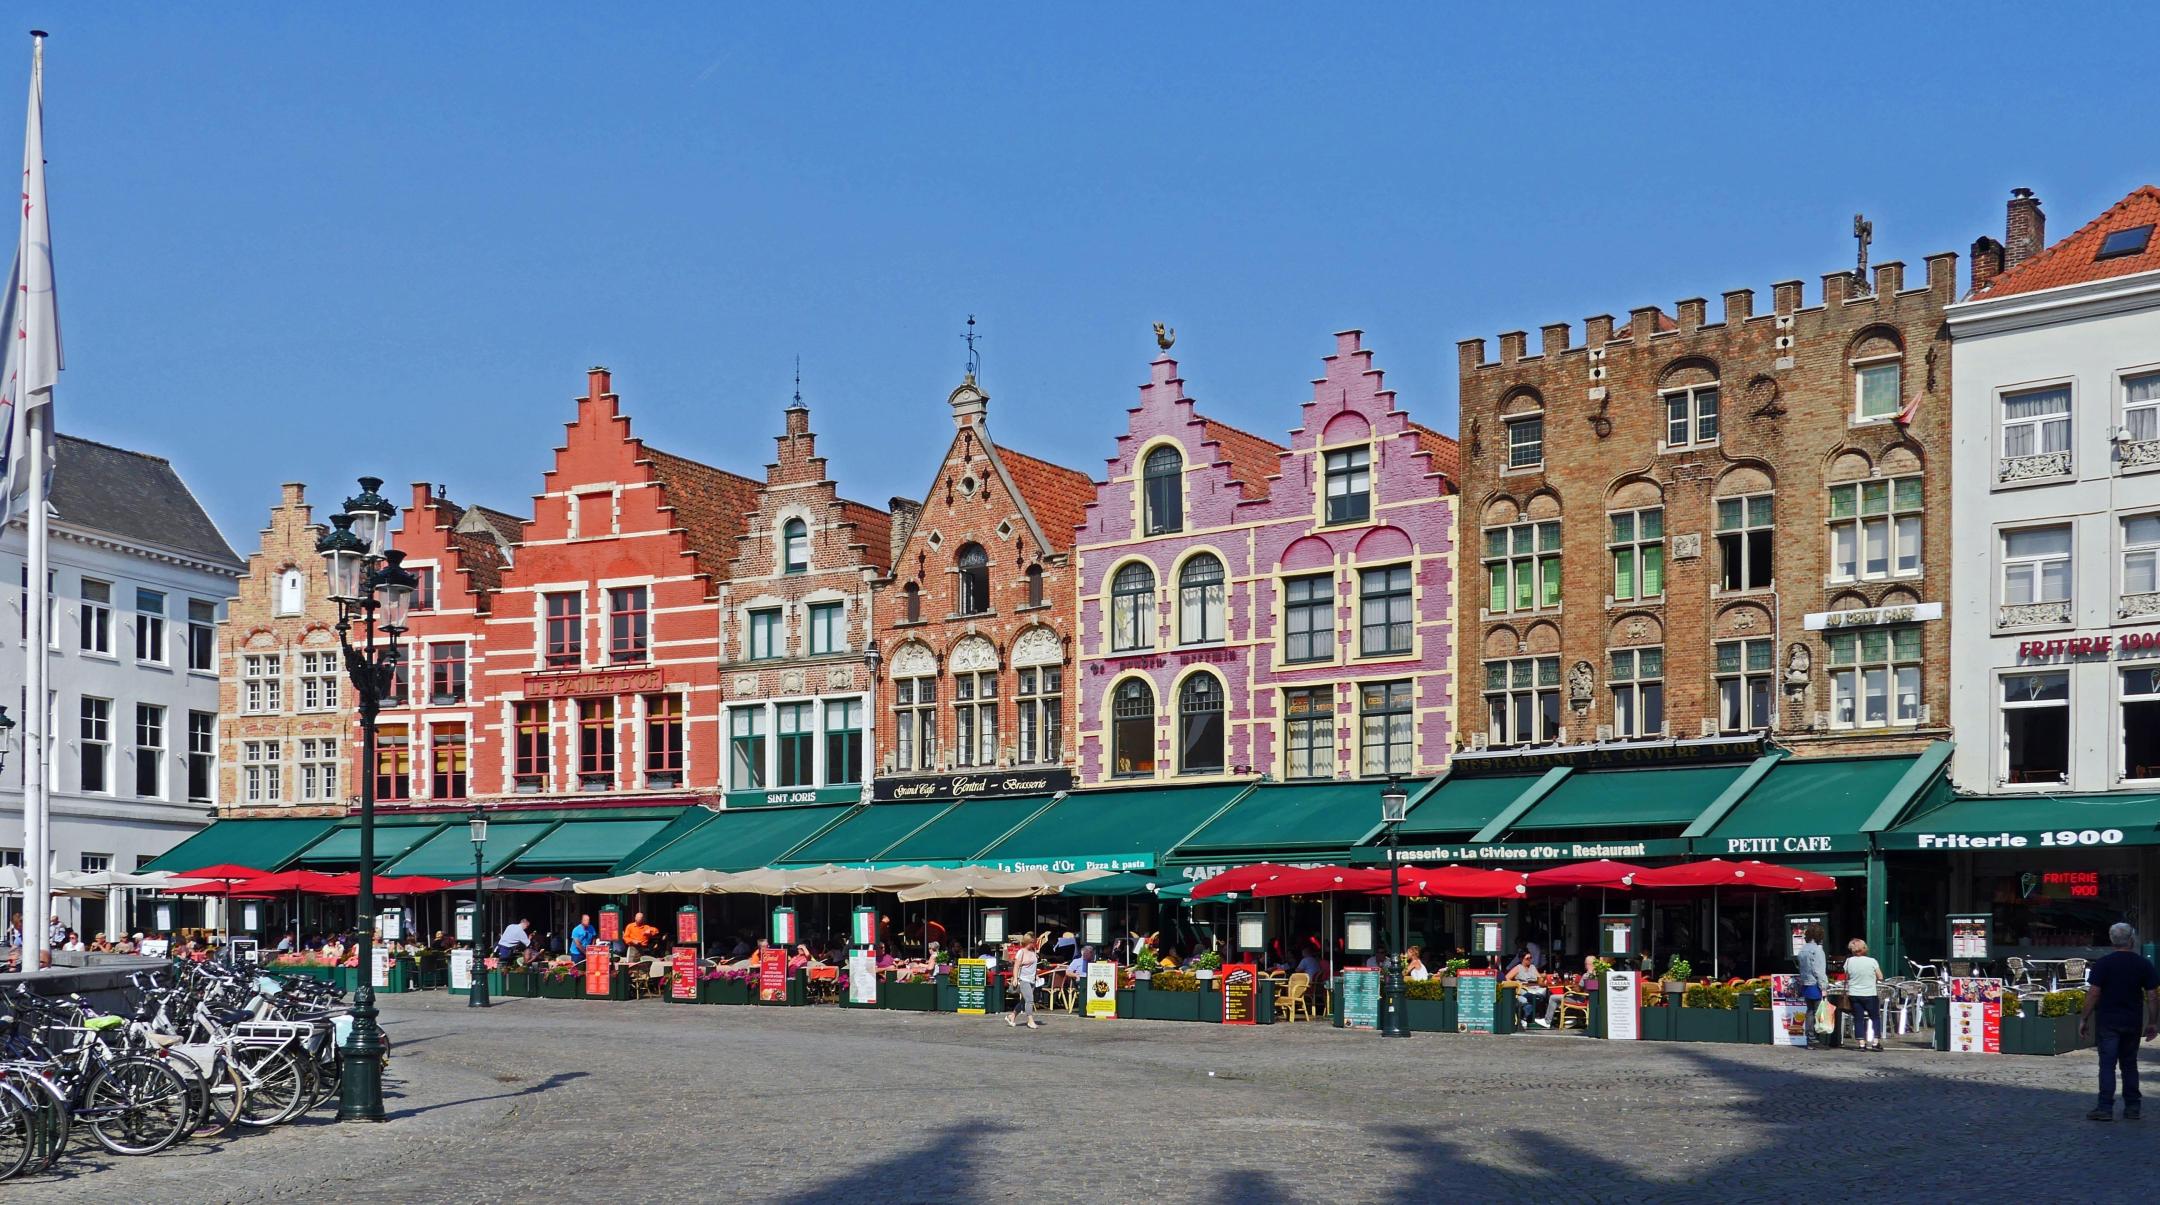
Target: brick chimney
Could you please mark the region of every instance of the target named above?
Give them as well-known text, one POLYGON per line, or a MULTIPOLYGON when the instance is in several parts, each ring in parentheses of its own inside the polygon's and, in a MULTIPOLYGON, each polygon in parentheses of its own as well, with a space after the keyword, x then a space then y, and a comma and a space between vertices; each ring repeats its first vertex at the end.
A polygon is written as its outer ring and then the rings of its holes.
POLYGON ((2004 270, 2014 269, 2045 248, 2045 220, 2040 201, 2029 188, 2015 188, 2007 205, 2004 270))
POLYGON ((790 438, 801 438, 810 435, 809 419, 810 410, 798 400, 787 408, 785 412, 786 435, 790 438))
POLYGON ((2005 248, 2001 243, 1988 236, 1981 236, 1972 243, 1970 254, 1970 288, 1974 293, 1979 291, 2004 270, 2005 248))
POLYGON ((892 517, 890 556, 896 558, 919 521, 922 507, 920 503, 911 499, 896 496, 889 499, 888 509, 892 517))

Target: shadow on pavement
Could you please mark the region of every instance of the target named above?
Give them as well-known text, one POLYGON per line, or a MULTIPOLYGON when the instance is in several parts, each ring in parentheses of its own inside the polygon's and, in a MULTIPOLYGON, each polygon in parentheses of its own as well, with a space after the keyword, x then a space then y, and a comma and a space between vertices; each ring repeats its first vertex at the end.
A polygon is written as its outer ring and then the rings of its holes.
POLYGON ((906 1203, 962 1201, 979 1198, 974 1182, 984 1141, 1009 1132, 1014 1128, 997 1122, 946 1125, 921 1146, 879 1161, 790 1195, 789 1200, 845 1202, 854 1205, 867 1201, 906 1203))
MULTIPOLYGON (((591 1073, 580 1071, 576 1072, 558 1072, 542 1080, 514 1090, 491 1095, 450 1100, 409 1108, 386 1108, 385 1120, 397 1120, 420 1115, 444 1108, 514 1099, 540 1094, 588 1077, 591 1073)), ((386 1105, 392 1100, 403 1100, 403 1094, 386 1092, 386 1105)))

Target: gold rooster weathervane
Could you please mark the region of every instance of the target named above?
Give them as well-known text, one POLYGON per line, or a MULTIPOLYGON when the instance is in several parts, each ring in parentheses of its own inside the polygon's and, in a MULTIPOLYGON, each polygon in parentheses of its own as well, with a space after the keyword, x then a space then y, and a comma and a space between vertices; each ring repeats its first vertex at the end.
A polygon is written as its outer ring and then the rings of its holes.
POLYGON ((1155 322, 1153 326, 1155 339, 1160 349, 1166 352, 1172 348, 1176 339, 1176 332, 1161 322, 1155 322))

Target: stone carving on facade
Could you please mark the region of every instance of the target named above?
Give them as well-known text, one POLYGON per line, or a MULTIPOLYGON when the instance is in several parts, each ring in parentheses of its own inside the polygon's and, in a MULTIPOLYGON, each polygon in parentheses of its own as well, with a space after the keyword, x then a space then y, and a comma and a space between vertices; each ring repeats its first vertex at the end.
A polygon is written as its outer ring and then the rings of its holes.
POLYGON ((2067 601, 2004 605, 1999 609, 1998 626, 2006 628, 2036 625, 2069 623, 2072 616, 2071 603, 2067 601))
POLYGON ((2070 474, 2073 464, 2072 455, 2069 449, 2032 455, 2002 458, 1998 467, 1998 482, 2004 483, 2051 478, 2070 474))
POLYGON ((896 678, 908 678, 932 675, 937 671, 936 659, 927 646, 914 642, 908 642, 897 651, 891 663, 891 675, 896 678))
POLYGON ((831 691, 842 691, 855 689, 855 675, 852 667, 834 667, 827 670, 826 690, 831 691))
POLYGON ((1671 538, 1671 553, 1674 559, 1688 559, 1699 558, 1702 554, 1702 538, 1700 533, 1675 534, 1671 538))
POLYGON ((779 688, 781 693, 787 695, 798 695, 806 693, 806 675, 801 669, 783 671, 779 678, 779 688))
POLYGON ((1626 630, 1626 634, 1630 643, 1640 643, 1648 637, 1650 630, 1647 620, 1639 616, 1630 621, 1626 630))
POLYGON ((950 657, 950 668, 954 673, 989 671, 997 669, 998 659, 996 649, 988 640, 980 637, 968 637, 955 646, 950 657))
POLYGON ((758 677, 754 674, 738 674, 733 679, 733 693, 738 697, 748 697, 758 693, 758 677))
POLYGON ((1045 627, 1034 627, 1023 632, 1014 643, 1012 658, 1014 666, 1035 666, 1060 663, 1063 658, 1062 644, 1055 632, 1045 627))
POLYGON ((1578 712, 1587 711, 1593 702, 1594 688, 1594 669, 1587 660, 1577 660, 1569 670, 1568 685, 1570 706, 1578 712))
POLYGON ((1789 646, 1785 679, 1787 688, 1795 694, 1801 693, 1809 685, 1812 659, 1811 651, 1805 643, 1795 642, 1789 646))
POLYGON ((2125 442, 2119 445, 2119 464, 2123 470, 2160 465, 2160 439, 2125 442))
POLYGON ((2117 609, 2117 618, 2130 619, 2160 616, 2160 593, 2124 594, 2119 601, 2117 609))

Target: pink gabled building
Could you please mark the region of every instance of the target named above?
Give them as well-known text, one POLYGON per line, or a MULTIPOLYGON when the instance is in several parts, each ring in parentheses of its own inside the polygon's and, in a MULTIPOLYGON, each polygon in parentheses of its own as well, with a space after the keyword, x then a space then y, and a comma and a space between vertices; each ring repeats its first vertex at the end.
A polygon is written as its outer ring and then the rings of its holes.
POLYGON ((1078 730, 1081 780, 1089 785, 1158 781, 1201 782, 1265 775, 1280 781, 1428 775, 1443 769, 1455 739, 1454 580, 1457 450, 1455 441, 1409 421, 1354 331, 1341 332, 1287 445, 1276 444, 1201 415, 1168 355, 1157 358, 1077 537, 1081 677, 1078 730))

